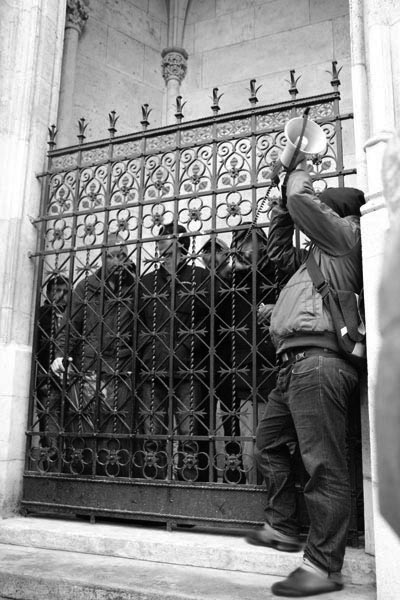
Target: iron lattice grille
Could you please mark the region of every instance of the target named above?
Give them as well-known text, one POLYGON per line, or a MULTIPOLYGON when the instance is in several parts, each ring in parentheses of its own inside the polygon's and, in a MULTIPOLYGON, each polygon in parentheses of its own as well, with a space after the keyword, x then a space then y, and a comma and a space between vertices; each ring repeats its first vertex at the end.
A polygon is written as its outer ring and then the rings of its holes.
MULTIPOLYGON (((332 93, 305 99, 242 111, 134 134, 49 152, 49 167, 44 179, 43 209, 37 223, 40 229, 38 308, 37 312, 24 500, 25 507, 51 506, 43 494, 56 484, 53 506, 86 509, 92 513, 150 515, 167 519, 191 518, 209 521, 243 522, 233 507, 228 515, 215 508, 189 513, 178 500, 172 513, 146 495, 142 506, 132 509, 130 501, 105 499, 103 504, 94 500, 86 487, 87 500, 66 501, 64 483, 72 479, 84 487, 88 481, 123 483, 157 485, 159 491, 169 484, 188 489, 240 489, 242 494, 260 484, 253 461, 255 429, 269 390, 273 387, 276 372, 275 359, 266 326, 257 321, 259 303, 274 303, 283 280, 264 254, 264 245, 268 230, 268 203, 263 200, 269 186, 271 171, 285 143, 284 124, 310 107, 310 117, 322 126, 329 146, 324 157, 310 162, 315 174, 315 188, 343 184, 356 170, 343 167, 342 126, 352 115, 339 115, 339 94, 336 88, 332 93), (69 290, 63 319, 58 305, 46 296, 49 282, 62 275, 67 281, 69 290), (169 274, 163 266, 164 225, 173 227, 169 239, 172 262, 183 252, 183 261, 169 274), (113 273, 106 267, 108 254, 114 247, 117 234, 126 252, 122 267, 113 273), (50 365, 57 355, 65 358, 65 371, 60 379, 51 374, 50 365), (243 235, 259 252, 252 252, 244 269, 243 235), (209 267, 205 268, 203 248, 209 244, 209 267), (224 275, 224 260, 230 267, 224 275), (255 228, 248 227, 258 217, 255 228)), ((257 522, 261 506, 259 498, 245 522, 257 522)), ((280 193, 274 187, 271 198, 280 193)))

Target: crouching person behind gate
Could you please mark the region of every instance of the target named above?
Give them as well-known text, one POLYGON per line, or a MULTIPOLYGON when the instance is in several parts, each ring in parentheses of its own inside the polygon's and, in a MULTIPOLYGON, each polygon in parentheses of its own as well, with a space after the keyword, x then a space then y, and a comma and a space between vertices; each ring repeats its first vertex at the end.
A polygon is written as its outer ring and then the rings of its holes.
POLYGON ((144 478, 155 479, 175 476, 175 468, 179 479, 189 481, 199 481, 208 476, 208 459, 200 441, 196 439, 200 432, 205 413, 203 387, 207 363, 209 295, 205 270, 186 261, 190 240, 184 227, 179 225, 175 234, 173 224, 163 226, 160 231, 161 238, 158 243, 159 266, 141 278, 139 285, 139 354, 141 362, 142 384, 138 394, 141 407, 138 412, 144 439, 142 451, 137 453, 137 465, 141 466, 144 478))
POLYGON ((343 587, 341 575, 350 517, 350 487, 346 456, 346 430, 347 408, 358 382, 358 371, 340 353, 331 315, 325 309, 321 295, 315 290, 305 262, 296 271, 296 255, 292 246, 293 222, 311 239, 311 252, 329 284, 334 288, 359 293, 362 287, 360 218, 360 207, 364 202, 363 192, 352 188, 326 189, 318 198, 314 192, 310 176, 302 170, 295 170, 289 176, 287 187, 287 209, 282 206, 272 209, 269 242, 270 257, 279 265, 295 272, 282 291, 272 314, 270 332, 277 351, 280 368, 276 387, 270 394, 265 413, 257 431, 256 446, 258 465, 267 482, 266 525, 248 537, 249 542, 295 552, 301 549, 296 519, 296 494, 289 446, 298 441, 301 456, 309 478, 303 490, 310 520, 310 528, 304 551, 303 563, 284 580, 274 584, 271 591, 278 596, 301 597, 339 590, 343 587))
POLYGON ((60 381, 51 371, 50 367, 55 355, 60 333, 60 328, 66 308, 69 283, 67 279, 60 275, 53 275, 48 281, 46 288, 46 298, 44 304, 39 308, 36 394, 37 398, 36 408, 41 435, 40 442, 41 447, 45 449, 46 462, 41 466, 48 470, 54 470, 57 464, 59 441, 59 436, 61 425, 61 396, 60 381))
POLYGON ((124 239, 117 234, 109 234, 101 269, 79 282, 73 291, 70 314, 66 313, 58 346, 60 350, 52 365, 53 372, 64 379, 66 394, 65 431, 76 435, 69 437, 65 454, 66 470, 77 473, 94 473, 112 476, 125 476, 129 475, 130 453, 130 423, 133 395, 131 385, 132 362, 133 304, 135 281, 135 266, 129 259, 124 239))

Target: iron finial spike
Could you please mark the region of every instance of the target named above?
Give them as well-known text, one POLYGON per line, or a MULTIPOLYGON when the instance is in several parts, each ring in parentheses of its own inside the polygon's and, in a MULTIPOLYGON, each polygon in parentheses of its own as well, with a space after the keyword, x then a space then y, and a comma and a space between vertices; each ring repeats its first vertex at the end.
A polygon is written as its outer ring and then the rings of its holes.
POLYGON ((149 104, 146 103, 141 106, 142 113, 142 117, 141 124, 144 130, 148 128, 149 122, 148 118, 153 109, 149 108, 149 104))
POLYGON ((108 130, 110 133, 110 137, 114 137, 117 130, 116 129, 116 124, 119 118, 118 114, 117 116, 115 110, 114 110, 109 113, 108 118, 109 116, 109 126, 108 130))
POLYGON ((332 61, 332 70, 330 71, 325 71, 330 74, 332 78, 330 84, 331 82, 332 87, 337 90, 337 89, 341 83, 339 77, 341 71, 343 67, 343 66, 338 69, 337 68, 337 61, 335 60, 336 61, 332 61))
POLYGON ((57 133, 57 129, 55 125, 53 123, 48 129, 49 139, 48 143, 50 151, 51 150, 55 147, 56 143, 55 140, 57 133))
POLYGON ((300 74, 296 79, 295 76, 295 70, 293 69, 291 70, 290 71, 290 80, 285 80, 290 86, 289 90, 288 90, 293 99, 295 99, 298 93, 297 84, 301 76, 300 74))
POLYGON ((221 98, 224 94, 222 92, 219 96, 218 93, 218 88, 216 87, 214 88, 213 89, 213 94, 212 99, 213 103, 211 107, 212 110, 214 114, 217 114, 220 109, 219 102, 221 98))
POLYGON ((257 93, 262 86, 263 85, 258 85, 260 86, 256 87, 256 79, 251 79, 250 82, 250 90, 249 88, 250 95, 249 99, 250 103, 254 105, 258 102, 257 93))
POLYGON ((182 102, 182 95, 181 97, 180 95, 176 97, 176 111, 175 116, 177 120, 178 124, 179 123, 181 122, 184 115, 183 114, 183 107, 185 106, 186 102, 182 102))
POLYGON ((88 125, 86 122, 85 118, 81 117, 83 118, 79 119, 78 124, 79 133, 77 137, 78 137, 79 142, 81 145, 86 137, 85 134, 86 129, 88 125))

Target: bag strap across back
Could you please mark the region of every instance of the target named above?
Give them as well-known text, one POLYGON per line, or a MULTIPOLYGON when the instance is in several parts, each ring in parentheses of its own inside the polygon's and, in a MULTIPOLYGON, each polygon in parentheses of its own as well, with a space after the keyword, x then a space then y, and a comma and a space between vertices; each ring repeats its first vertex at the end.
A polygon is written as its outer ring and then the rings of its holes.
POLYGON ((314 287, 320 294, 326 306, 329 307, 329 301, 328 296, 331 290, 329 284, 324 277, 322 272, 316 262, 313 254, 311 250, 309 251, 306 261, 306 265, 310 276, 313 282, 314 287))
POLYGON ((326 308, 330 313, 334 323, 337 334, 346 345, 346 334, 351 338, 353 342, 362 342, 364 338, 364 333, 359 331, 358 326, 358 310, 356 296, 354 293, 336 291, 333 297, 331 287, 324 277, 322 272, 316 262, 312 251, 310 251, 306 261, 306 265, 314 286, 321 296, 326 308))

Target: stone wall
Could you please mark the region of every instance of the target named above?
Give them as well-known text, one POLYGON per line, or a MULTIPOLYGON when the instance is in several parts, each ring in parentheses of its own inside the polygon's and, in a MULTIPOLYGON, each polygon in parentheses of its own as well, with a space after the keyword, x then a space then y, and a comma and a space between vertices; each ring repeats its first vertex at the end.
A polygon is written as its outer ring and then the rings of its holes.
POLYGON ((3 93, 0 103, 0 150, 2 173, 0 180, 0 195, 2 202, 0 221, 0 426, 0 516, 16 509, 21 493, 25 446, 25 433, 28 408, 32 335, 32 316, 35 294, 35 262, 29 258, 29 253, 36 250, 37 232, 29 219, 39 214, 41 187, 36 175, 45 169, 47 126, 56 119, 60 79, 65 13, 65 4, 46 0, 16 0, 0 3, 0 88, 3 93))
POLYGON ((337 60, 339 66, 343 65, 341 76, 344 102, 347 109, 351 108, 349 13, 347 0, 232 0, 201 0, 190 3, 183 44, 189 55, 187 76, 182 86, 183 95, 189 100, 186 110, 186 118, 198 118, 209 110, 211 88, 216 87, 225 94, 220 104, 223 111, 228 111, 247 106, 249 79, 254 78, 263 86, 259 93, 260 102, 265 104, 277 102, 288 98, 288 78, 290 69, 296 69, 296 75, 303 75, 298 85, 301 95, 306 96, 329 91, 329 75, 325 71, 330 69, 332 60, 337 60))
MULTIPOLYGON (((187 103, 184 108, 185 120, 195 119, 210 115, 212 89, 217 86, 224 95, 221 99, 221 113, 249 107, 249 80, 255 78, 262 87, 258 95, 260 104, 268 104, 289 99, 289 70, 294 69, 302 76, 298 84, 299 96, 307 96, 331 91, 329 70, 333 59, 343 68, 340 74, 343 112, 352 110, 348 0, 222 0, 192 0, 189 4, 184 29, 182 47, 188 52, 187 73, 181 85, 181 93, 187 103)), ((161 50, 167 46, 167 13, 165 0, 98 0, 90 4, 89 17, 79 43, 74 108, 74 122, 83 117, 88 119, 87 139, 97 139, 107 135, 107 116, 110 109, 119 113, 118 134, 140 130, 140 105, 146 103, 151 105, 150 128, 165 124, 165 86, 161 70, 161 50)), ((353 156, 353 129, 344 132, 346 154, 353 156)))
POLYGON ((76 71, 73 118, 75 124, 82 116, 90 122, 86 131, 87 141, 107 137, 108 113, 114 109, 120 117, 117 126, 118 131, 117 135, 124 134, 140 129, 141 105, 148 102, 152 108, 151 119, 152 125, 161 125, 165 86, 161 71, 161 51, 167 44, 167 13, 165 0, 98 0, 90 2, 89 17, 79 42, 76 71))

